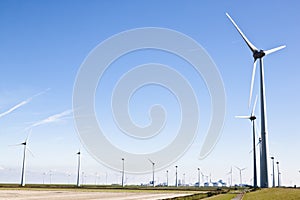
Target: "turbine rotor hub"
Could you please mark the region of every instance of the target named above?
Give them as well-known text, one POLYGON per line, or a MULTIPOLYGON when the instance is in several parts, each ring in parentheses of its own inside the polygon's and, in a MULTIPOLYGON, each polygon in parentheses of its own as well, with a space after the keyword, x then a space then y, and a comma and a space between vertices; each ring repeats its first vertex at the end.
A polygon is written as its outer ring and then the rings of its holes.
POLYGON ((252 115, 254 116, 250 116, 250 120, 252 121, 256 119, 256 116, 252 115))
POLYGON ((265 56, 265 52, 263 50, 257 51, 258 50, 254 51, 253 56, 255 60, 261 58, 265 56))

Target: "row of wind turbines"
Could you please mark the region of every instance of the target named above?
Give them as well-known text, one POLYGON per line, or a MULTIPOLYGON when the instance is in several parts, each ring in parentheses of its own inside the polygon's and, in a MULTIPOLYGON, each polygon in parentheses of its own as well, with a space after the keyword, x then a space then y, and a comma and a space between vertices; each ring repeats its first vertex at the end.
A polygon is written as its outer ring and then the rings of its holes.
MULTIPOLYGON (((251 43, 235 22, 227 12, 226 14, 227 16, 241 36, 251 51, 254 59, 252 75, 251 81, 249 101, 248 104, 249 108, 252 101, 252 95, 255 75, 257 62, 259 59, 260 67, 259 71, 260 73, 260 112, 261 116, 260 117, 261 121, 260 144, 260 187, 265 188, 269 187, 268 178, 268 134, 267 125, 266 106, 265 87, 264 76, 264 72, 263 57, 270 54, 280 50, 286 47, 285 45, 280 46, 269 50, 260 50, 251 43)), ((248 119, 252 122, 253 140, 253 181, 254 181, 253 186, 257 188, 257 176, 256 161, 256 157, 255 126, 255 121, 256 117, 254 113, 257 101, 256 97, 250 116, 238 116, 239 118, 243 118, 248 119)), ((274 172, 273 174, 273 181, 274 179, 274 172)), ((274 180, 273 185, 274 187, 274 180)))
MULTIPOLYGON (((20 186, 24 187, 25 186, 25 182, 26 166, 26 159, 27 151, 31 153, 33 156, 33 154, 30 149, 29 149, 27 145, 28 145, 28 140, 31 133, 31 129, 27 137, 23 143, 17 144, 17 146, 22 145, 24 146, 23 149, 22 167, 21 172, 21 177, 20 186)), ((81 159, 81 152, 80 150, 76 153, 78 157, 77 166, 77 175, 76 186, 79 187, 80 185, 80 177, 81 159)))
MULTIPOLYGON (((259 143, 260 143, 260 187, 264 188, 269 187, 268 180, 268 134, 267 125, 266 106, 265 87, 264 76, 264 72, 263 57, 270 54, 282 49, 286 47, 284 45, 268 50, 260 50, 251 43, 228 13, 226 13, 227 16, 241 36, 251 51, 254 59, 251 81, 250 90, 249 103, 248 101, 249 108, 252 101, 252 97, 254 81, 256 70, 257 61, 259 60, 260 68, 259 67, 260 79, 260 115, 261 122, 260 139, 259 143)), ((253 186, 256 187, 258 186, 257 180, 256 151, 256 142, 255 138, 256 134, 255 129, 255 122, 256 118, 255 114, 254 114, 258 98, 256 97, 253 105, 252 110, 249 116, 236 116, 239 118, 249 119, 252 123, 253 147, 253 186)), ((25 141, 19 145, 24 145, 23 158, 21 180, 21 186, 25 186, 25 175, 26 155, 28 148, 27 149, 28 140, 30 133, 29 133, 25 141)), ((78 157, 77 185, 79 187, 80 161, 80 151, 77 153, 78 157)), ((153 167, 153 184, 154 182, 154 168, 155 164, 153 161, 149 160, 153 167)), ((124 181, 122 180, 122 186, 124 181)), ((274 172, 273 177, 274 179, 274 172)))

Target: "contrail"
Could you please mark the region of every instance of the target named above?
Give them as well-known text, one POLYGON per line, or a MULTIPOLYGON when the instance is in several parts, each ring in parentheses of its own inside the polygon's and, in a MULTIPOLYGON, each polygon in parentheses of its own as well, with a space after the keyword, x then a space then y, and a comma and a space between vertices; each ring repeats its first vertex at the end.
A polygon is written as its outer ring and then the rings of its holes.
POLYGON ((45 93, 49 90, 49 88, 44 91, 40 92, 25 100, 19 103, 8 110, 0 114, 0 118, 1 118, 9 114, 15 110, 27 104, 32 101, 32 99, 45 93))
POLYGON ((72 109, 67 110, 60 113, 50 116, 44 119, 33 124, 27 128, 25 129, 27 130, 44 124, 51 123, 61 120, 62 118, 69 115, 73 113, 72 109))

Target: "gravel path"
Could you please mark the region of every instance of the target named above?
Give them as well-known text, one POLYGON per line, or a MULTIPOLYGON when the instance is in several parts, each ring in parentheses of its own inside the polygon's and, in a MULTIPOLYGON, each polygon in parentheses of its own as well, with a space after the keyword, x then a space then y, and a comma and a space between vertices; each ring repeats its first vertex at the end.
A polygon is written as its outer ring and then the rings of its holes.
POLYGON ((242 199, 244 195, 244 193, 239 193, 241 194, 237 194, 236 197, 235 197, 231 200, 242 200, 242 199))

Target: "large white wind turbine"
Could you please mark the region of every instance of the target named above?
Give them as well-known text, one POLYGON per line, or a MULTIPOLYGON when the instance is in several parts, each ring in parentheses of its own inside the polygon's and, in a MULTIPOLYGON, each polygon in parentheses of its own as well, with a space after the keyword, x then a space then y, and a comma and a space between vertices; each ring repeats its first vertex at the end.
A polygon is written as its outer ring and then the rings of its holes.
POLYGON ((268 50, 258 50, 246 37, 233 20, 227 12, 226 14, 227 16, 233 24, 248 46, 252 52, 254 60, 253 70, 252 74, 250 90, 249 104, 249 106, 251 102, 254 80, 254 79, 256 68, 256 63, 259 58, 260 64, 260 92, 261 120, 261 153, 260 170, 261 174, 260 181, 261 187, 264 188, 268 187, 268 163, 267 165, 268 160, 267 151, 268 151, 267 146, 267 121, 266 112, 265 93, 264 76, 263 57, 279 50, 285 48, 285 45, 281 46, 268 50))

